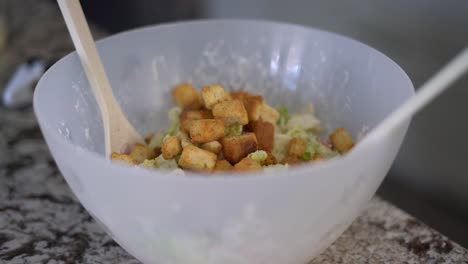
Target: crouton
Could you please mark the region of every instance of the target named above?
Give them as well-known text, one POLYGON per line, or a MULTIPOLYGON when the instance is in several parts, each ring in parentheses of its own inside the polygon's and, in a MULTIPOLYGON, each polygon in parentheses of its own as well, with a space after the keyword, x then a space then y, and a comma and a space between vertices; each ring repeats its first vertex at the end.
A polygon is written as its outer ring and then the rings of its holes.
POLYGON ((157 157, 162 154, 161 147, 157 147, 153 149, 154 153, 155 153, 155 157, 157 157))
POLYGON ((202 171, 210 171, 214 169, 217 159, 217 155, 213 153, 199 148, 193 145, 189 145, 183 149, 182 153, 178 162, 179 166, 185 169, 191 170, 202 171))
POLYGON ((221 160, 225 159, 223 154, 222 151, 220 151, 217 156, 217 160, 221 160))
POLYGON ((143 162, 146 159, 152 159, 156 157, 156 156, 153 150, 146 146, 142 144, 136 143, 138 144, 135 144, 129 155, 132 159, 136 161, 138 164, 143 162))
POLYGON ((294 156, 289 156, 285 157, 283 160, 282 159, 280 163, 282 164, 286 164, 293 165, 298 164, 302 162, 298 157, 294 156))
POLYGON ((245 108, 247 112, 249 121, 260 120, 266 121, 275 125, 280 115, 277 110, 268 105, 264 100, 262 96, 252 94, 247 92, 241 91, 237 91, 235 92, 231 92, 231 96, 233 99, 237 99, 243 102, 245 108))
POLYGON ((334 148, 341 153, 345 153, 349 151, 354 145, 354 143, 351 137, 347 131, 343 128, 337 128, 330 136, 330 141, 334 148))
POLYGON ((207 150, 216 154, 217 154, 221 151, 222 147, 221 143, 217 141, 211 141, 209 142, 208 142, 201 144, 200 148, 207 150))
POLYGON ((208 119, 212 119, 213 117, 211 111, 207 110, 196 110, 186 109, 184 110, 183 110, 180 116, 180 122, 182 122, 186 120, 191 120, 208 119))
POLYGON ((234 165, 234 170, 237 171, 252 171, 261 170, 263 169, 260 163, 248 157, 245 157, 239 162, 234 165))
POLYGON ((224 136, 225 129, 223 121, 215 119, 203 119, 199 120, 192 120, 191 125, 189 131, 189 135, 193 144, 204 143, 216 140, 224 136))
POLYGON ((202 102, 199 94, 195 88, 189 83, 182 83, 172 88, 172 93, 173 99, 176 104, 182 108, 193 109, 198 109, 202 106, 202 102))
POLYGON ((149 144, 151 140, 154 136, 154 133, 148 133, 144 138, 145 143, 148 144, 149 144))
POLYGON ((230 99, 230 95, 224 91, 224 87, 218 84, 214 84, 209 86, 205 86, 201 88, 202 98, 204 104, 207 109, 212 109, 212 107, 216 104, 220 102, 225 101, 230 99))
POLYGON ((244 91, 241 90, 237 91, 230 92, 231 99, 237 99, 243 102, 243 103, 246 102, 247 99, 252 98, 259 100, 262 102, 263 102, 263 97, 244 91))
POLYGON ((177 155, 181 153, 182 149, 180 141, 178 137, 176 136, 171 136, 165 140, 164 141, 161 149, 162 155, 165 160, 169 160, 174 158, 177 155))
POLYGON ((228 161, 223 159, 224 160, 217 160, 214 169, 214 171, 228 171, 233 169, 233 167, 228 161))
POLYGON ((278 111, 276 109, 265 103, 263 103, 260 113, 259 118, 260 119, 267 122, 274 124, 276 124, 276 123, 280 116, 278 111))
POLYGON ((313 158, 311 159, 314 161, 318 161, 316 162, 323 161, 326 159, 324 157, 319 154, 315 154, 313 158))
POLYGON ((250 96, 243 99, 243 103, 245 107, 248 114, 248 117, 250 121, 259 119, 263 104, 263 98, 259 96, 250 96))
POLYGON ((182 112, 180 116, 180 127, 179 125, 180 130, 184 132, 188 132, 190 128, 191 122, 189 121, 193 120, 208 119, 212 119, 213 117, 211 111, 207 110, 193 110, 187 109, 183 111, 182 112))
POLYGON ((248 115, 249 121, 262 120, 276 125, 276 121, 279 119, 280 115, 277 110, 265 103, 260 96, 251 96, 244 100, 244 104, 248 115))
POLYGON ((120 154, 116 152, 113 152, 111 155, 111 159, 114 161, 121 162, 133 165, 137 164, 137 163, 131 156, 124 154, 120 154))
POLYGON ((177 135, 181 143, 182 148, 184 148, 189 145, 193 145, 192 144, 189 137, 187 133, 181 132, 180 131, 177 135))
POLYGON ((288 156, 300 157, 301 156, 304 154, 306 147, 307 144, 303 139, 295 137, 296 138, 291 139, 288 145, 288 156))
POLYGON ((232 100, 228 101, 224 101, 219 103, 214 106, 212 110, 213 112, 213 116, 217 119, 223 120, 226 126, 235 125, 233 124, 246 125, 248 122, 248 118, 246 110, 243 104, 240 100, 232 100))
POLYGON ((194 120, 185 120, 180 122, 179 129, 181 132, 188 133, 192 124, 192 121, 194 120))
POLYGON ((272 124, 268 122, 261 120, 257 120, 253 121, 250 121, 246 128, 250 131, 254 133, 256 136, 258 144, 258 149, 268 151, 272 151, 274 142, 274 136, 275 126, 272 124))
POLYGON ((237 99, 242 101, 250 96, 252 96, 252 94, 248 92, 240 90, 236 91, 234 91, 230 92, 230 95, 232 99, 237 99))
POLYGON ((266 150, 267 155, 267 159, 264 161, 262 165, 267 165, 265 166, 272 165, 278 164, 277 163, 277 161, 275 157, 271 152, 267 151, 266 150))
POLYGON ((248 154, 257 150, 257 141, 256 137, 254 133, 248 133, 238 136, 224 137, 221 142, 223 149, 223 154, 226 160, 227 160, 233 164, 235 164, 248 155, 248 154))

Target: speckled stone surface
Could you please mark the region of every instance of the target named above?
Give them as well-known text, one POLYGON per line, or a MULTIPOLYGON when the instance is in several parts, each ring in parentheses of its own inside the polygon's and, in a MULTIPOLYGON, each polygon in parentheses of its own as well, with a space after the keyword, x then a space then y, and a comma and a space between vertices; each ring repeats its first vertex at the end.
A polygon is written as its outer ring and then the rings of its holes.
MULTIPOLYGON (((20 264, 39 263, 139 263, 105 234, 78 202, 70 191, 56 167, 47 149, 30 108, 14 111, 0 108, 0 263, 16 263, 20 264)), ((367 209, 339 239, 321 255, 309 263, 468 263, 468 251, 387 202, 376 197, 370 203, 367 209)), ((17 64, 28 56, 39 55, 49 58, 56 58, 71 50, 71 45, 57 8, 47 2, 39 0, 0 0, 8 3, 14 18, 6 54, 0 54, 0 88, 17 64)))

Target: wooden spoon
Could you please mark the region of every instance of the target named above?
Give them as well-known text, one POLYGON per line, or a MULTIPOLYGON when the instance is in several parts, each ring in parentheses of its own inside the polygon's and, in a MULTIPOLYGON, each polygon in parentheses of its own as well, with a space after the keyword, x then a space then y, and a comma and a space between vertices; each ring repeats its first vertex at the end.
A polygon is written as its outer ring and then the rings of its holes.
POLYGON ((105 138, 105 154, 108 159, 112 152, 121 152, 124 147, 143 141, 142 137, 131 124, 123 113, 112 92, 111 86, 104 69, 95 45, 88 25, 82 9, 79 0, 58 0, 59 5, 76 50, 88 79, 100 110, 103 123, 105 138))

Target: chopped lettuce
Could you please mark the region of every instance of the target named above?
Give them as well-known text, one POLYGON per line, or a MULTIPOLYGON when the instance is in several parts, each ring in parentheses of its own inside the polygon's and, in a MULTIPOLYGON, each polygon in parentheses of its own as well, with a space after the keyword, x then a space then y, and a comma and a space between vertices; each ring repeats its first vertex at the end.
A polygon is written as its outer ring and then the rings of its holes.
POLYGON ((154 149, 162 146, 163 144, 163 140, 166 134, 155 134, 150 141, 148 145, 148 146, 150 149, 154 149))
POLYGON ((282 134, 275 135, 275 143, 273 151, 273 154, 279 161, 287 155, 287 145, 290 139, 297 137, 306 141, 307 143, 306 149, 303 155, 299 158, 304 161, 308 161, 314 158, 316 154, 323 156, 325 158, 330 158, 339 154, 318 141, 317 134, 321 129, 321 124, 319 119, 314 114, 313 106, 309 107, 308 111, 300 114, 289 115, 288 110, 283 106, 277 109, 280 113, 280 118, 278 121, 278 125, 282 134))
POLYGON ((178 167, 177 163, 174 158, 170 160, 166 160, 161 156, 163 155, 159 155, 157 158, 148 160, 149 159, 144 160, 141 166, 145 168, 152 169, 158 168, 165 169, 177 169, 178 167))
POLYGON ((284 105, 280 105, 277 109, 280 115, 279 119, 277 120, 277 124, 280 129, 282 130, 285 128, 289 121, 290 117, 288 109, 284 105))
POLYGON ((274 172, 280 170, 287 170, 289 166, 288 164, 274 164, 276 165, 272 165, 264 166, 264 172, 268 173, 269 172, 274 172))
POLYGON ((293 130, 300 129, 308 132, 310 131, 314 132, 318 132, 321 128, 321 124, 319 119, 314 115, 313 105, 311 105, 307 111, 303 113, 290 115, 288 109, 284 105, 280 105, 277 109, 280 115, 279 120, 278 118, 277 124, 281 132, 282 133, 286 133, 293 130))
POLYGON ((284 133, 292 138, 296 137, 301 139, 306 140, 312 135, 303 129, 298 127, 296 127, 284 133))
POLYGON ((315 153, 325 158, 330 158, 334 157, 338 155, 338 153, 320 142, 317 137, 313 137, 309 139, 309 144, 315 151, 315 153))
POLYGON ((171 127, 166 131, 166 134, 173 136, 176 135, 177 132, 179 127, 179 117, 182 111, 182 109, 178 107, 172 107, 168 112, 168 119, 169 119, 171 123, 171 127))
POLYGON ((265 151, 261 150, 258 150, 256 151, 249 154, 248 153, 248 157, 258 162, 258 163, 262 163, 263 162, 267 159, 268 155, 265 151))
POLYGON ((242 134, 243 129, 242 125, 236 124, 229 126, 225 128, 225 135, 228 136, 238 136, 242 134))
POLYGON ((315 151, 314 149, 310 148, 310 150, 306 150, 303 155, 302 154, 299 158, 303 161, 309 161, 314 157, 315 151))
POLYGON ((309 161, 313 158, 316 153, 316 143, 315 145, 316 140, 314 136, 307 138, 306 141, 307 143, 306 148, 303 155, 300 157, 299 158, 304 161, 309 161))
POLYGON ((145 168, 152 169, 158 168, 158 165, 155 159, 149 159, 151 160, 145 159, 141 165, 141 166, 145 168))
POLYGON ((319 144, 316 150, 317 153, 325 158, 331 158, 335 157, 339 155, 339 153, 335 151, 320 143, 319 144))
POLYGON ((178 163, 174 160, 176 159, 166 160, 161 156, 163 155, 159 155, 155 160, 156 160, 158 167, 158 168, 165 169, 177 169, 178 167, 178 163))
POLYGON ((152 149, 157 148, 162 146, 165 138, 166 139, 169 135, 170 136, 176 135, 179 130, 179 117, 181 113, 182 109, 178 107, 174 107, 169 110, 168 115, 168 119, 169 119, 171 123, 171 127, 164 133, 155 134, 152 138, 148 145, 148 147, 152 149))
POLYGON ((274 135, 274 144, 272 152, 273 156, 279 161, 283 160, 287 155, 289 141, 293 138, 288 135, 278 133, 274 135))
POLYGON ((185 176, 185 174, 184 170, 180 168, 177 168, 175 169, 168 174, 171 175, 180 175, 185 176))
POLYGON ((306 113, 304 114, 296 114, 291 116, 288 123, 286 124, 285 129, 290 130, 296 128, 300 128, 307 131, 312 131, 317 132, 321 129, 321 125, 320 121, 312 114, 310 113, 306 113))

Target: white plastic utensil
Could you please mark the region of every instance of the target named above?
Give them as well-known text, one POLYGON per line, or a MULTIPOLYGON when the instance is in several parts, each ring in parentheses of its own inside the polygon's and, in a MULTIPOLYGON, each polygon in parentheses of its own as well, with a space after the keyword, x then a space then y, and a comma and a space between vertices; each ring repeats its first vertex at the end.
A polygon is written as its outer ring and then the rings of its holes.
POLYGON ((468 70, 468 48, 466 48, 454 58, 444 67, 426 82, 422 86, 415 95, 409 99, 388 116, 369 133, 358 146, 362 144, 366 138, 376 137, 375 138, 382 136, 398 126, 410 118, 423 108, 444 91, 449 88, 451 84, 463 76, 468 70))
POLYGON ((131 124, 123 113, 112 92, 110 84, 96 48, 82 9, 78 0, 57 0, 73 42, 82 64, 99 107, 103 121, 105 144, 105 153, 107 158, 110 158, 111 152, 120 152, 124 146, 133 144, 139 142, 143 142, 143 139, 131 124))

